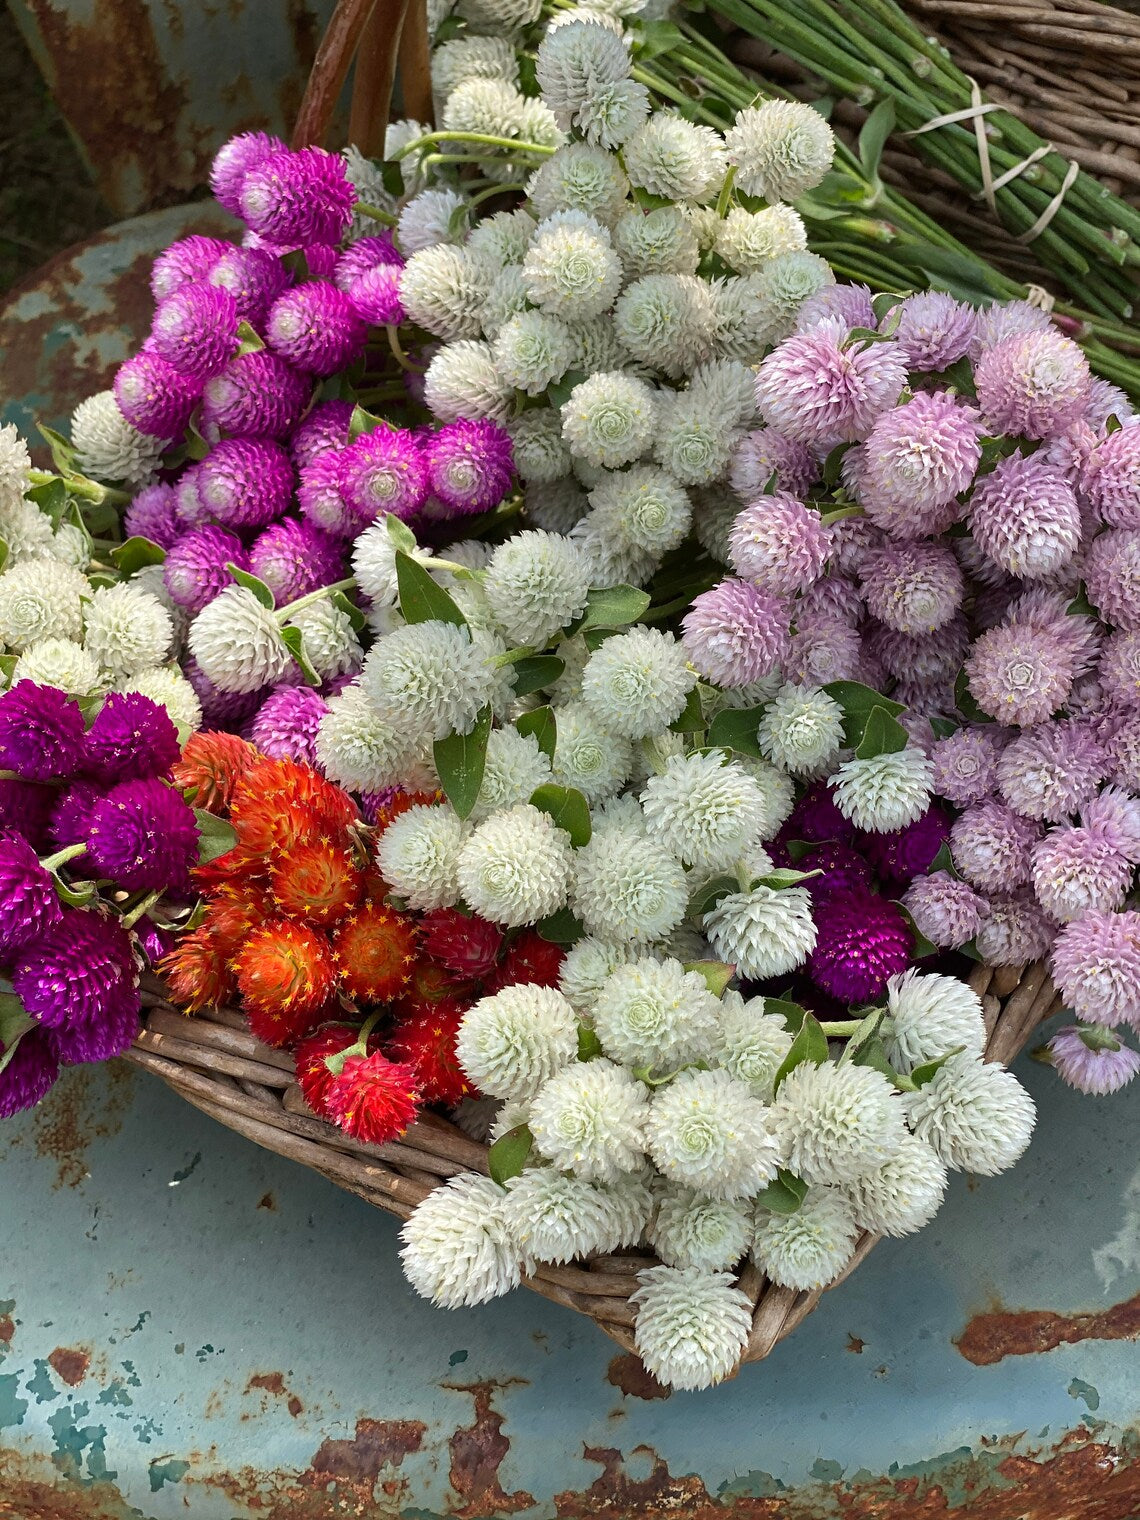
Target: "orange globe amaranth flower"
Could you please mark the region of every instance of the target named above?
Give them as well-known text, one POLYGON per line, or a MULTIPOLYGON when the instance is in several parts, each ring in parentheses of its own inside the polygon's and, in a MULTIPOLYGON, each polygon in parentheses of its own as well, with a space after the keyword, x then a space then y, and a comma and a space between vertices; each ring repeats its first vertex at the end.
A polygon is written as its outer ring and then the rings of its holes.
POLYGON ((379 1053, 347 1058, 341 1074, 332 1080, 326 1098, 327 1113, 345 1133, 366 1143, 383 1144, 403 1134, 418 1112, 420 1094, 416 1072, 410 1064, 392 1062, 379 1053))
POLYGON ((300 919, 318 926, 328 926, 338 922, 359 905, 363 889, 364 871, 354 858, 352 851, 323 840, 307 840, 295 846, 273 866, 270 875, 270 886, 277 909, 286 916, 300 919))
POLYGON ((251 933, 268 919, 274 916, 273 900, 268 892, 253 883, 222 887, 211 894, 200 930, 227 962, 235 956, 251 933))
POLYGON ((233 994, 233 982, 227 966, 227 956, 221 952, 203 926, 181 938, 172 950, 158 963, 156 970, 166 981, 173 1002, 191 1013, 222 1004, 233 994))
POLYGON ((235 789, 245 775, 261 758, 257 750, 243 739, 230 733, 198 731, 189 738, 172 773, 174 785, 181 790, 194 789, 193 805, 220 815, 230 806, 235 789))
POLYGON ((442 966, 421 956, 412 970, 409 982, 396 1001, 394 1010, 399 1018, 409 1018, 422 1013, 429 1013, 441 1003, 455 1000, 471 1002, 476 995, 473 982, 457 978, 442 966))
POLYGON ((409 981, 415 964, 417 933, 413 920, 388 907, 371 903, 353 913, 336 928, 332 940, 341 989, 362 1004, 391 1001, 409 981))
POLYGON ((344 830, 331 831, 304 805, 267 794, 263 798, 247 800, 235 805, 230 818, 237 838, 235 855, 242 862, 247 873, 264 870, 272 859, 305 843, 327 837, 333 837, 338 844, 347 842, 348 837, 344 830))
POLYGON ((346 792, 328 781, 311 767, 290 759, 260 759, 245 774, 233 794, 232 805, 235 825, 242 810, 251 805, 260 805, 270 800, 280 806, 296 806, 305 810, 324 833, 341 832, 360 818, 355 804, 346 792))
POLYGON ((455 1048, 458 1031, 470 1002, 457 999, 443 999, 432 1008, 401 1019, 387 1041, 384 1052, 393 1059, 409 1063, 416 1070, 424 1100, 453 1107, 464 1097, 477 1095, 477 1091, 460 1066, 455 1048))
POLYGON ((382 831, 398 816, 415 806, 440 804, 445 800, 443 792, 438 790, 434 792, 410 792, 398 789, 393 789, 373 808, 374 824, 378 831, 382 831))
POLYGON ((329 941, 312 929, 287 919, 270 919, 248 937, 231 964, 252 1032, 271 1045, 285 1045, 305 1033, 324 1009, 334 989, 336 973, 329 941))
MULTIPOLYGON (((359 1032, 357 1026, 340 1022, 324 1025, 298 1042, 295 1051, 295 1066, 298 1083, 308 1106, 318 1117, 327 1117, 327 1095, 334 1078, 327 1064, 327 1057, 343 1052, 355 1043, 359 1032)), ((379 1036, 375 1033, 369 1037, 369 1051, 379 1048, 379 1036)))

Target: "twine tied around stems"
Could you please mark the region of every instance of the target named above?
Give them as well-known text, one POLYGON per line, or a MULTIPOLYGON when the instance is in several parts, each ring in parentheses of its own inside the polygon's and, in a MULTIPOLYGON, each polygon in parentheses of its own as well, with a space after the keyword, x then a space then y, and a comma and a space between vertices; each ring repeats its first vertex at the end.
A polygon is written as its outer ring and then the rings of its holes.
MULTIPOLYGON (((997 215, 996 193, 1022 174, 1032 165, 1056 150, 1051 142, 1046 141, 995 179, 993 174, 984 120, 985 116, 995 111, 1005 111, 1010 115, 1009 108, 994 102, 984 102, 977 81, 971 76, 966 76, 971 86, 971 105, 933 118, 921 127, 901 134, 907 137, 922 135, 939 127, 971 121, 977 145, 982 182, 982 194, 992 214, 997 215)), ((1066 174, 1058 191, 1030 228, 1015 237, 1017 243, 1028 244, 1038 237, 1049 225, 1060 209, 1066 195, 1080 171, 1080 164, 1075 160, 1070 160, 1066 174)))
POLYGON ((1056 297, 1038 284, 1028 284, 1026 298, 1027 304, 1048 313, 1052 311, 1055 305, 1056 297))

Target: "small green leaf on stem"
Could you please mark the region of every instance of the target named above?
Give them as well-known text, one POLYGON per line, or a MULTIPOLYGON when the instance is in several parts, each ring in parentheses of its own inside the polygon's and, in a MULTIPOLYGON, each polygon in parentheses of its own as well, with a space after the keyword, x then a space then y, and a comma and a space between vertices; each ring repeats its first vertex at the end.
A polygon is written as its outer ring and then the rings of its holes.
POLYGON ((789 1073, 806 1060, 818 1066, 828 1061, 829 1053, 827 1038, 817 1019, 810 1013, 805 1012, 801 1026, 787 1055, 777 1071, 774 1081, 774 1092, 778 1092, 780 1086, 789 1073))
POLYGON ((164 564, 166 551, 158 544, 142 536, 132 536, 123 543, 110 551, 110 558, 124 577, 129 577, 138 570, 147 566, 164 564))
POLYGON ((533 734, 540 750, 552 759, 556 749, 556 719, 552 707, 546 705, 522 714, 516 719, 514 725, 519 733, 525 736, 533 734))
POLYGON ((798 1211, 807 1193, 807 1185, 802 1179, 784 1168, 780 1168, 774 1181, 756 1195, 756 1203, 771 1212, 782 1215, 791 1215, 798 1211))
POLYGON ((491 1177, 499 1186, 504 1187, 507 1181, 523 1171, 533 1146, 533 1137, 528 1127, 524 1124, 515 1127, 505 1133, 488 1149, 488 1169, 491 1177))
POLYGON ((715 997, 720 998, 726 990, 736 973, 736 965, 710 960, 701 960, 684 963, 683 971, 701 976, 709 990, 715 997))
POLYGON ((479 795, 485 769, 487 745, 492 723, 492 711, 489 705, 481 711, 471 731, 465 735, 453 733, 435 742, 433 749, 434 763, 443 789, 456 813, 464 820, 469 816, 479 795))
POLYGON ((395 557, 400 609, 407 623, 442 621, 463 627, 467 626, 466 618, 449 594, 436 584, 426 568, 401 550, 397 550, 395 557))
POLYGON ((198 864, 206 864, 229 852, 236 845, 236 834, 231 824, 225 819, 199 808, 194 808, 198 829, 198 864))
POLYGON ((592 830, 589 806, 585 797, 579 790, 550 783, 537 787, 530 799, 531 805, 550 816, 555 825, 568 833, 573 848, 579 848, 589 843, 592 830))

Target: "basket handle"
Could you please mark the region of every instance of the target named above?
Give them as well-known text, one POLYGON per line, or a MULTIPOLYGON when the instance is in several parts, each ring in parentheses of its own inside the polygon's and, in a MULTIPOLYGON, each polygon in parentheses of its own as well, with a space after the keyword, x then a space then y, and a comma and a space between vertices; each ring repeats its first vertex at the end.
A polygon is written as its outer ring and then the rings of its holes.
POLYGON ((354 57, 356 64, 350 109, 349 139, 366 157, 375 157, 382 149, 396 72, 399 67, 405 113, 417 120, 430 124, 432 116, 429 43, 425 0, 339 0, 317 51, 291 139, 294 148, 325 143, 332 115, 354 57))

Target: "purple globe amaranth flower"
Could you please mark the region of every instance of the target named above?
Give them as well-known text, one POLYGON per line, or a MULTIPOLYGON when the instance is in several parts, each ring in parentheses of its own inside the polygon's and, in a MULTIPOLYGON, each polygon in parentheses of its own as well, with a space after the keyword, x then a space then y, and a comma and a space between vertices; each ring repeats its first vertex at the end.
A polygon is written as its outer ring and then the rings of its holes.
POLYGON ((979 406, 990 433, 1008 433, 1039 439, 1050 437, 1081 417, 1087 403, 1090 375, 1088 362, 1079 346, 1051 327, 1043 331, 1023 333, 1007 338, 982 353, 975 367, 975 384, 979 406))
POLYGON ((299 369, 325 378, 350 365, 363 352, 367 337, 367 329, 350 298, 333 284, 314 280, 297 286, 278 297, 269 312, 265 326, 265 336, 270 348, 299 369))
POLYGON ((785 339, 760 365, 756 385, 757 404, 767 424, 792 438, 812 446, 825 447, 865 437, 879 413, 895 405, 906 381, 905 362, 894 344, 845 345, 846 325, 837 318, 823 319, 808 332, 785 339))
POLYGON ((944 392, 920 393, 904 404, 879 414, 860 449, 850 451, 852 477, 857 496, 869 518, 894 538, 909 540, 945 532, 962 515, 957 496, 971 484, 981 458, 978 412, 944 392))
POLYGON ((969 343, 968 354, 973 361, 978 361, 985 352, 1010 338, 1028 333, 1039 333, 1052 331, 1052 320, 1046 311, 1025 301, 994 302, 990 307, 976 311, 974 332, 969 343))
POLYGON ((974 939, 988 913, 988 902, 965 882, 943 870, 914 878, 900 901, 910 914, 919 933, 943 950, 957 948, 974 939))
MULTIPOLYGON (((104 788, 89 781, 74 782, 60 795, 51 819, 50 830, 52 842, 59 850, 86 842, 89 831, 92 810, 104 793, 104 788)), ((69 861, 69 870, 82 875, 93 874, 94 867, 88 854, 84 854, 69 861)))
POLYGON ((1140 529, 1107 529, 1094 538, 1084 557, 1084 576, 1089 600, 1106 622, 1129 631, 1140 630, 1140 529))
POLYGON ((209 520, 209 512, 198 492, 198 463, 193 463, 186 467, 174 486, 176 518, 180 525, 179 534, 186 528, 204 526, 209 520))
POLYGON ((1111 725, 1104 730, 1101 737, 1108 777, 1118 785, 1134 792, 1140 792, 1140 712, 1112 715, 1111 725))
POLYGON ((858 284, 836 283, 824 287, 811 295, 800 305, 796 320, 796 331, 801 333, 809 330, 825 319, 838 319, 849 329, 858 327, 873 330, 877 327, 869 286, 858 284))
POLYGON ((973 308, 943 292, 927 291, 908 296, 899 306, 895 339, 910 371, 935 372, 944 370, 966 354, 976 331, 976 314, 973 308))
POLYGON ((788 651, 788 604, 783 600, 745 581, 730 578, 696 597, 682 622, 682 642, 688 659, 703 677, 725 687, 745 686, 769 674, 784 661, 788 651))
POLYGON ((61 691, 22 680, 0 698, 0 768, 15 773, 17 779, 25 781, 44 781, 68 779, 78 770, 83 758, 85 723, 78 703, 61 691))
POLYGON ((354 282, 364 273, 374 268, 387 267, 398 270, 404 266, 405 259, 396 247, 390 232, 384 231, 357 239, 339 254, 333 276, 334 282, 343 292, 349 292, 354 282))
POLYGON ((16 952, 56 926, 62 919, 63 913, 52 877, 41 864, 35 850, 20 834, 6 831, 0 834, 0 959, 7 960, 16 952))
POLYGON ((955 676, 969 647, 969 629, 964 615, 956 614, 950 621, 937 630, 937 634, 909 635, 870 619, 864 627, 864 641, 866 652, 883 666, 884 670, 896 680, 911 683, 928 683, 946 680, 955 676))
POLYGON ((1134 865, 1140 862, 1140 801, 1121 788, 1109 786, 1103 789, 1084 806, 1081 815, 1081 823, 1103 840, 1114 851, 1130 861, 1134 865))
POLYGON ((1140 1070, 1140 1053, 1103 1027, 1087 1028, 1068 1026, 1056 1032, 1047 1047, 1058 1074, 1066 1084, 1086 1094, 1105 1095, 1117 1092, 1130 1083, 1140 1070))
POLYGON ((170 953, 177 942, 177 934, 159 927, 145 914, 134 926, 133 932, 137 946, 149 965, 153 967, 166 955, 170 953))
POLYGON ((195 494, 209 517, 228 528, 261 528, 281 517, 288 508, 293 494, 294 472, 288 453, 282 445, 272 440, 242 437, 225 439, 215 445, 196 468, 195 494))
POLYGON ((1095 647, 1095 631, 1089 618, 1064 616, 1064 601, 1060 598, 1060 616, 1050 614, 1048 600, 1031 601, 1032 594, 1019 598, 1008 610, 1005 623, 978 636, 965 663, 971 694, 982 710, 1003 725, 1029 727, 1050 717, 1065 702, 1077 675, 1082 673, 1095 647))
POLYGON ((1110 770, 1107 753, 1088 722, 1072 719, 1044 724, 1019 734, 1003 751, 997 762, 997 782, 1004 800, 1019 814, 1055 824, 1069 817, 1093 797, 1110 770))
POLYGON ((322 696, 306 686, 278 688, 267 697, 251 723, 250 740, 260 752, 271 759, 291 759, 316 767, 316 737, 321 722, 329 710, 322 696))
MULTIPOLYGON (((383 514, 391 513, 404 521, 413 517, 428 497, 428 476, 423 446, 411 431, 384 426, 361 435, 338 455, 341 492, 353 534, 360 532, 383 514)), ((325 461, 322 455, 313 467, 325 461)))
POLYGON ((471 421, 461 419, 444 425, 434 432, 426 433, 423 444, 429 488, 447 508, 459 513, 479 513, 496 507, 508 493, 513 475, 513 449, 511 437, 505 428, 490 419, 471 421))
POLYGON ((1082 497, 1101 522, 1110 527, 1131 529, 1140 528, 1140 427, 1130 426, 1118 430, 1098 440, 1080 470, 1078 483, 1082 497))
POLYGON ((251 572, 271 588, 278 606, 283 606, 340 578, 343 571, 343 544, 306 521, 289 518, 268 527, 255 541, 248 552, 251 572))
POLYGON ((234 299, 239 320, 247 322, 260 330, 271 305, 290 284, 290 275, 278 255, 265 249, 234 247, 221 257, 209 273, 209 283, 228 292, 234 299))
POLYGON ((354 408, 352 402, 337 400, 318 402, 291 433, 288 446, 295 466, 301 471, 319 454, 329 449, 342 450, 349 442, 349 431, 354 408))
MULTIPOLYGON (((31 1029, 19 1038, 11 1058, 0 1073, 0 1119, 9 1118, 38 1104, 56 1082, 59 1072, 59 1060, 49 1035, 40 1029, 31 1029)), ((0 1041, 0 1057, 6 1053, 6 1047, 0 1041)))
POLYGON ((1111 911, 1123 905, 1132 880, 1134 866, 1095 831, 1084 827, 1055 828, 1034 849, 1032 860, 1032 884, 1038 903, 1055 923, 1064 923, 1080 917, 1090 910, 1111 911))
POLYGON ((220 527, 209 525, 186 532, 168 551, 163 567, 164 583, 172 599, 192 614, 199 612, 234 580, 226 564, 232 563, 242 570, 249 570, 248 557, 240 539, 233 533, 220 527))
POLYGON ((931 542, 888 543, 866 555, 861 569, 861 584, 868 611, 882 623, 912 637, 933 633, 951 621, 962 605, 965 593, 964 577, 953 552, 944 544, 931 542))
POLYGON ((151 290, 156 302, 160 303, 186 285, 207 278, 218 261, 232 246, 222 239, 200 235, 192 235, 172 243, 154 260, 150 278, 151 290))
POLYGON ((738 515, 729 535, 729 559, 732 567, 740 577, 774 593, 787 595, 808 588, 819 578, 831 553, 831 536, 819 513, 787 493, 777 492, 754 501, 738 515))
POLYGON ((1104 699, 1129 710, 1140 710, 1140 630, 1121 630, 1109 635, 1101 648, 1097 671, 1104 699))
POLYGON ((1082 534, 1081 516, 1074 490, 1061 473, 1036 457, 1016 453, 998 462, 992 472, 978 481, 971 496, 968 519, 973 541, 991 561, 1007 572, 1022 579, 1044 579, 1072 560, 1080 545, 1082 534))
POLYGON ((799 595, 795 604, 795 619, 802 616, 812 619, 823 617, 837 618, 855 628, 861 621, 866 610, 862 595, 854 581, 833 571, 820 578, 799 595))
POLYGON ((889 979, 907 969, 914 947, 914 938, 904 913, 897 905, 867 892, 832 895, 816 918, 817 940, 807 964, 809 978, 830 995, 845 1004, 864 1003, 883 996, 889 979))
POLYGON ((1029 892, 990 898, 987 912, 975 936, 974 945, 981 959, 987 964, 995 966, 1021 966, 1043 959, 1049 952, 1056 935, 1056 928, 1029 892))
POLYGON ((203 714, 202 727, 207 730, 219 730, 236 733, 258 708, 266 693, 263 689, 248 693, 223 692, 209 680, 193 658, 189 657, 183 661, 183 673, 193 688, 199 700, 203 714))
POLYGON ((913 823, 900 830, 888 833, 866 833, 860 835, 858 848, 862 850, 880 877, 892 887, 907 887, 915 877, 924 875, 932 866, 942 847, 949 840, 951 825, 950 815, 935 803, 913 823))
POLYGON ((977 890, 989 893, 1010 893, 1030 880, 1031 853, 1041 836, 1041 826, 1034 820, 1024 818, 998 800, 992 798, 974 804, 967 808, 953 824, 950 833, 950 848, 956 870, 977 890))
POLYGON ((17 831, 38 849, 49 839, 49 824, 58 796, 56 788, 16 779, 0 778, 0 829, 17 831))
POLYGON ((380 264, 364 271, 353 280, 347 291, 347 295, 357 316, 369 326, 398 326, 406 320, 406 313, 400 294, 400 268, 389 264, 380 264))
POLYGON ((108 693, 86 736, 84 769, 105 784, 132 779, 145 779, 167 775, 179 759, 180 749, 177 730, 166 709, 140 693, 108 693))
POLYGON ((197 858, 198 834, 194 813, 181 794, 157 779, 122 781, 91 809, 87 849, 100 874, 128 892, 187 887, 190 870, 197 858))
POLYGON ((240 194, 242 184, 247 174, 270 158, 288 152, 285 143, 276 137, 262 131, 252 131, 234 135, 217 152, 211 166, 209 179, 212 192, 219 203, 236 217, 241 215, 240 194))
POLYGON ((826 781, 815 781, 809 785, 794 807, 792 812, 780 832, 780 837, 816 843, 831 841, 853 844, 857 836, 856 828, 839 810, 830 787, 826 781))
POLYGON ((201 395, 201 383, 183 374, 154 352, 142 351, 119 367, 113 383, 115 399, 123 418, 140 432, 166 440, 173 440, 182 434, 201 395))
POLYGON ((131 501, 124 513, 123 526, 126 535, 143 537, 165 549, 170 547, 183 530, 177 512, 177 498, 172 485, 160 482, 143 488, 131 501))
POLYGON ((771 489, 785 491, 798 498, 803 498, 818 479, 820 466, 808 446, 765 426, 749 432, 735 445, 729 468, 729 483, 742 502, 752 502, 771 489))
POLYGON ((1112 1027, 1125 1022, 1140 1027, 1140 912, 1112 913, 1093 911, 1061 928, 1052 947, 1052 972, 1057 986, 1069 1007, 1084 1022, 1112 1027))
POLYGON ((94 911, 69 910, 54 929, 21 954, 12 973, 13 989, 30 1017, 52 1033, 52 1043, 62 1060, 87 1061, 111 1058, 127 1049, 138 1027, 137 971, 129 937, 117 921, 94 911))
POLYGON ((255 350, 233 358, 221 373, 207 381, 203 393, 202 423, 204 429, 233 436, 283 438, 299 419, 310 396, 311 381, 277 355, 265 350, 255 350))
POLYGON ((863 644, 859 631, 839 614, 823 612, 811 615, 796 610, 795 631, 790 637, 782 664, 787 679, 798 684, 823 685, 835 680, 858 680, 870 685, 863 644))
MULTIPOLYGON (((887 535, 864 515, 839 520, 832 525, 832 567, 844 575, 856 578, 860 575, 865 558, 889 542, 887 535)), ((849 449, 848 454, 855 452, 849 449)))
POLYGON ((184 286, 160 304, 154 315, 151 330, 155 352, 181 374, 196 382, 202 382, 221 371, 238 347, 238 314, 236 301, 229 292, 208 282, 199 282, 184 286))
POLYGON ((263 239, 282 246, 338 243, 350 226, 357 195, 342 158, 317 147, 307 147, 295 152, 283 149, 265 156, 244 174, 237 196, 239 216, 263 239))
POLYGON ((866 860, 850 845, 837 841, 825 841, 802 856, 797 862, 788 861, 792 868, 805 872, 819 872, 823 874, 809 877, 803 884, 817 907, 836 895, 869 892, 874 885, 873 874, 866 860))

